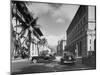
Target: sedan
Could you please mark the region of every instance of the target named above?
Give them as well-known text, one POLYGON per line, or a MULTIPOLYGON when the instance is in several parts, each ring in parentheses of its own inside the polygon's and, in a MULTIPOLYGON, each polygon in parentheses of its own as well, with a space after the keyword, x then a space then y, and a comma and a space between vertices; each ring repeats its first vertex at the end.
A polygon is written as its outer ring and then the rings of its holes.
POLYGON ((61 64, 74 64, 76 61, 75 56, 71 53, 64 53, 64 54, 60 61, 61 61, 61 64))

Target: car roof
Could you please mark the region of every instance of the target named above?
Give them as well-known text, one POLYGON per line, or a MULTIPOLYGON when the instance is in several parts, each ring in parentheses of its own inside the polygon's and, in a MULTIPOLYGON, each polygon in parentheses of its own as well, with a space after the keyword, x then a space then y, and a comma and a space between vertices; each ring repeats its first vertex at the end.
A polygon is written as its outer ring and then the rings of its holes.
POLYGON ((73 55, 73 53, 69 52, 64 52, 63 54, 69 55, 73 55))
POLYGON ((65 53, 72 54, 72 52, 62 52, 65 53))

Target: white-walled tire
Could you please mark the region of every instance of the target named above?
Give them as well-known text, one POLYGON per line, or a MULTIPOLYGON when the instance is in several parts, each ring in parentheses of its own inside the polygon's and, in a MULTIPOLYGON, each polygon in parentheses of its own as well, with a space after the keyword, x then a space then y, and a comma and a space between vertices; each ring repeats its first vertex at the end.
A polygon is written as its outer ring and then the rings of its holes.
POLYGON ((37 63, 37 60, 35 59, 34 58, 32 62, 34 63, 37 63))

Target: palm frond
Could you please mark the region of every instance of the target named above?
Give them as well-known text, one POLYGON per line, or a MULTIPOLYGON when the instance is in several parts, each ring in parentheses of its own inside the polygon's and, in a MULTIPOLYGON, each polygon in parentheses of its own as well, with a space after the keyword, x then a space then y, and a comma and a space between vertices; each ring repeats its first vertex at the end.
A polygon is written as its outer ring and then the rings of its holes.
POLYGON ((35 25, 33 28, 35 29, 40 28, 41 28, 41 25, 35 25))
POLYGON ((21 44, 22 46, 27 39, 26 37, 25 38, 24 40, 21 44))
POLYGON ((32 17, 28 11, 28 10, 24 2, 17 2, 16 5, 18 10, 23 16, 26 22, 29 23, 32 19, 32 17), (22 9, 23 9, 23 10, 22 11, 22 9))
POLYGON ((37 37, 38 38, 39 38, 39 34, 34 30, 33 31, 33 35, 37 37))
POLYGON ((21 25, 17 25, 13 27, 15 28, 22 28, 22 24, 21 25))
POLYGON ((38 17, 36 18, 31 22, 31 26, 34 27, 36 24, 37 26, 37 23, 38 17))
POLYGON ((17 19, 18 21, 24 24, 26 24, 24 20, 22 19, 23 18, 18 15, 18 14, 14 14, 14 15, 17 19))
POLYGON ((22 30, 20 34, 20 38, 24 37, 24 36, 26 32, 26 30, 22 30))

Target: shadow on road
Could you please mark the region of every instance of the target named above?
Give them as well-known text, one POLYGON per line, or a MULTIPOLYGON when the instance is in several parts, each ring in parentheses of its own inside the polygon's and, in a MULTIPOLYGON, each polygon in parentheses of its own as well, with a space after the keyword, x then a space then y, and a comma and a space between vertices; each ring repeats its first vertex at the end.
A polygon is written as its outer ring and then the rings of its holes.
MULTIPOLYGON (((58 62, 51 62, 51 61, 41 61, 40 63, 33 64, 33 63, 27 63, 28 66, 21 67, 19 71, 16 72, 12 72, 12 75, 17 75, 17 74, 48 73, 48 72, 64 72, 64 71, 77 71, 78 70, 79 71, 79 70, 89 70, 89 69, 95 69, 95 68, 92 68, 82 64, 78 64, 76 63, 76 64, 70 64, 70 65, 64 64, 63 65, 58 62), (42 62, 42 63, 41 62, 42 62), (43 63, 44 62, 44 63, 43 63)), ((25 64, 26 65, 26 64, 25 64)))
POLYGON ((35 65, 22 68, 21 69, 19 72, 13 72, 12 75, 20 74, 24 74, 37 73, 42 73, 49 72, 53 72, 53 69, 49 67, 44 66, 45 64, 40 65, 42 66, 39 65, 35 65))

